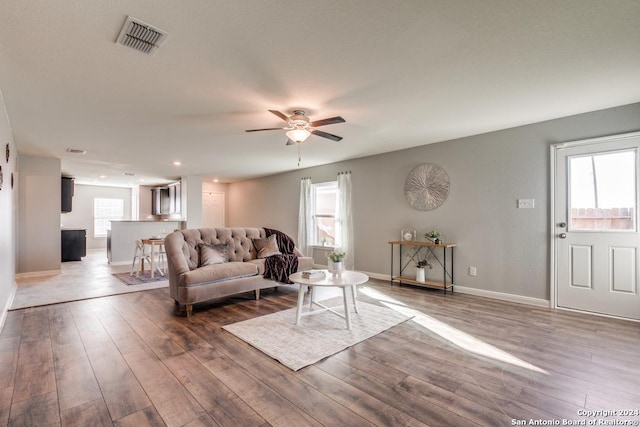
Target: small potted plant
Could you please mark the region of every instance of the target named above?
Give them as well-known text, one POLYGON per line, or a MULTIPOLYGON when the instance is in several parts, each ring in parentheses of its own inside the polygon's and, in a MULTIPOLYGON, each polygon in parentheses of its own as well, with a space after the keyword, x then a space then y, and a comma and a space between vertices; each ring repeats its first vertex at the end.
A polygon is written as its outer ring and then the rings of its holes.
POLYGON ((346 257, 346 253, 338 251, 333 251, 328 254, 328 271, 332 273, 335 276, 340 276, 344 268, 343 262, 346 257))
POLYGON ((431 269, 432 265, 429 263, 427 259, 422 259, 417 261, 415 265, 416 267, 416 281, 421 282, 425 282, 426 278, 425 272, 425 268, 427 267, 431 269))
POLYGON ((441 233, 436 230, 432 230, 425 233, 425 238, 432 241, 436 244, 440 244, 441 242, 441 233))

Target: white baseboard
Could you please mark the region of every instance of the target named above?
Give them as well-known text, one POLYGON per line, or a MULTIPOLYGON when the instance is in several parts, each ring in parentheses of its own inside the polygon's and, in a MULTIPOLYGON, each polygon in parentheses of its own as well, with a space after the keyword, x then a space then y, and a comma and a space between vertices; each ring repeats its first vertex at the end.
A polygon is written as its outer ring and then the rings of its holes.
POLYGON ((45 276, 49 276, 61 274, 61 270, 59 268, 58 270, 54 270, 38 271, 32 272, 16 273, 16 279, 28 278, 45 276))
POLYGON ((550 301, 542 299, 535 298, 518 295, 486 290, 455 285, 454 287, 454 291, 466 294, 490 298, 500 300, 523 304, 547 308, 550 308, 550 301))
MULTIPOLYGON (((550 301, 542 299, 535 298, 487 290, 454 285, 454 291, 461 293, 511 302, 547 308, 550 308, 550 301)), ((387 281, 390 281, 390 275, 367 272, 362 271, 371 278, 387 281)))
POLYGON ((388 275, 376 273, 366 272, 362 271, 362 273, 366 274, 371 278, 377 279, 379 280, 390 281, 390 276, 388 275))
POLYGON ((12 287, 11 292, 6 305, 3 309, 1 314, 0 321, 0 331, 2 331, 4 327, 7 318, 8 312, 12 305, 17 289, 17 285, 15 281, 14 280, 12 287))
POLYGON ((123 265, 130 265, 131 263, 131 261, 119 261, 115 262, 111 262, 108 264, 114 266, 123 265))

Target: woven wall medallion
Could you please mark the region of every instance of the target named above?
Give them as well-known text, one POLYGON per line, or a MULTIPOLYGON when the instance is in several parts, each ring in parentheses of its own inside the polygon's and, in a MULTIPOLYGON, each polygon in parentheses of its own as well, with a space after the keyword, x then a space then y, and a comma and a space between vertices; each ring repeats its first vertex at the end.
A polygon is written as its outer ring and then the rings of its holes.
POLYGON ((404 191, 409 204, 415 209, 425 211, 433 210, 442 204, 448 196, 450 183, 447 173, 437 165, 432 163, 427 163, 416 167, 409 173, 405 181, 404 191))

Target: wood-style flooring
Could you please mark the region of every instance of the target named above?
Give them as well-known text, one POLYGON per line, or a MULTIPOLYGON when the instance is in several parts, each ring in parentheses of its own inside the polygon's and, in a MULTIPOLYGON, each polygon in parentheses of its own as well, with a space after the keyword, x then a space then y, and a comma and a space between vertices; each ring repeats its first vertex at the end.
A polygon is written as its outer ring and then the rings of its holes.
MULTIPOLYGON (((294 307, 297 291, 292 285, 265 291, 257 302, 248 294, 194 307, 193 318, 174 316, 174 305, 166 288, 14 311, 10 311, 0 337, 0 425, 129 426, 160 425, 183 426, 415 426, 508 426, 531 420, 588 420, 604 418, 581 415, 580 410, 640 409, 640 324, 636 323, 496 301, 456 293, 452 295, 372 280, 361 288, 361 299, 411 313, 415 318, 298 372, 292 371, 222 329, 222 325, 294 307)), ((640 416, 630 417, 615 416, 607 419, 640 420, 640 416)))

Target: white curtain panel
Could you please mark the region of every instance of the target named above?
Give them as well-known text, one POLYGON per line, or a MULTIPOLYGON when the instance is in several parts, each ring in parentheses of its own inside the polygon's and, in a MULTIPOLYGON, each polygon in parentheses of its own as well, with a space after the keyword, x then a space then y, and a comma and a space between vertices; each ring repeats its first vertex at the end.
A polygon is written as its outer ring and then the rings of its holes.
POLYGON ((298 223, 298 230, 297 245, 301 252, 306 256, 312 256, 311 246, 312 242, 310 240, 313 234, 313 208, 312 187, 311 178, 306 177, 301 179, 300 188, 299 214, 298 223))
POLYGON ((354 249, 353 228, 352 209, 351 205, 352 195, 351 172, 340 172, 337 179, 338 185, 338 192, 337 233, 339 250, 347 253, 344 263, 345 269, 350 270, 354 270, 354 262, 355 256, 354 249))

